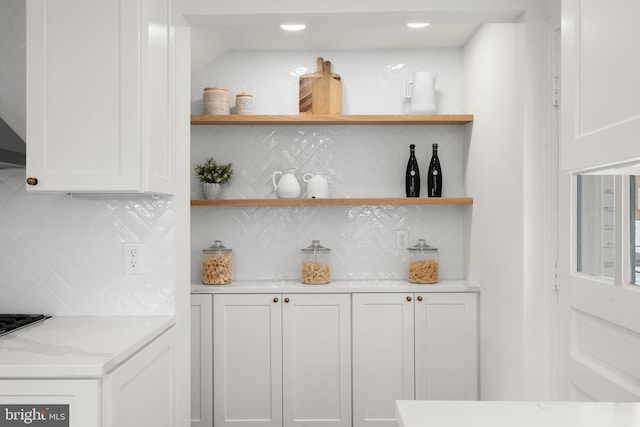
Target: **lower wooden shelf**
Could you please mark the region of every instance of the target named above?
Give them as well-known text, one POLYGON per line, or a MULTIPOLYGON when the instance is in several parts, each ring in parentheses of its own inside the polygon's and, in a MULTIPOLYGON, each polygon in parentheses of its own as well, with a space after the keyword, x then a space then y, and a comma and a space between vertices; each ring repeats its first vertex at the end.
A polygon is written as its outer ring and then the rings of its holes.
POLYGON ((465 205, 473 203, 473 198, 468 197, 450 198, 433 198, 422 197, 418 198, 338 198, 316 199, 245 199, 191 200, 191 206, 286 206, 331 205, 465 205))
POLYGON ((434 115, 343 115, 339 114, 327 115, 300 114, 296 115, 191 115, 191 125, 332 125, 450 125, 463 125, 473 122, 475 116, 468 114, 434 115))

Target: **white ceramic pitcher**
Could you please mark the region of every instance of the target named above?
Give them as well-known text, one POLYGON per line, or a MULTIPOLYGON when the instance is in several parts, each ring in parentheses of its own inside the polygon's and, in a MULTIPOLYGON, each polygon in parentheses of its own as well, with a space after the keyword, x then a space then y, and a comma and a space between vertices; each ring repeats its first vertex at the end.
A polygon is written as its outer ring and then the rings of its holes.
POLYGON ((410 110, 412 114, 436 114, 436 103, 435 84, 437 77, 437 73, 424 71, 420 71, 415 73, 412 81, 407 82, 407 89, 406 98, 410 99, 410 110))
POLYGON ((272 176, 272 181, 277 194, 279 198, 297 198, 301 192, 301 187, 294 173, 297 168, 291 168, 284 171, 275 171, 272 176), (276 176, 279 179, 276 181, 276 176))
POLYGON ((328 183, 327 178, 320 174, 305 173, 303 176, 303 180, 307 185, 307 198, 328 198, 329 196, 328 183))

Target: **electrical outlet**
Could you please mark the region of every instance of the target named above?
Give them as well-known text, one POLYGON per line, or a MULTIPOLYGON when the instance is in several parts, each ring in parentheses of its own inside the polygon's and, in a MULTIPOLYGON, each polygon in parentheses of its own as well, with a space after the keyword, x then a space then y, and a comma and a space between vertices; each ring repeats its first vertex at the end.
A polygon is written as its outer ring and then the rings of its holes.
POLYGON ((400 229, 396 230, 396 245, 397 249, 404 249, 408 248, 409 244, 409 229, 400 229))
POLYGON ((141 254, 141 245, 133 243, 125 243, 124 246, 123 260, 124 270, 124 274, 129 275, 138 275, 143 274, 143 268, 141 254))

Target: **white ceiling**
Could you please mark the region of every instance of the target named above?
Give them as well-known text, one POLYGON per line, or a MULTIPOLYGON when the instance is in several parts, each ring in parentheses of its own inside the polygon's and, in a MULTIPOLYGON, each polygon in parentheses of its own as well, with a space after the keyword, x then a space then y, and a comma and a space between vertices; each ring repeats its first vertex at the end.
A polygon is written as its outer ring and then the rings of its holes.
POLYGON ((192 72, 197 72, 218 55, 228 50, 324 50, 458 47, 463 46, 482 23, 493 22, 514 22, 521 15, 522 11, 502 11, 496 12, 478 11, 468 12, 405 12, 282 14, 260 14, 186 15, 186 19, 192 27, 192 72), (303 32, 290 33, 279 28, 282 23, 303 23, 308 26, 303 32), (431 26, 421 29, 411 29, 406 26, 406 22, 430 22, 431 26))

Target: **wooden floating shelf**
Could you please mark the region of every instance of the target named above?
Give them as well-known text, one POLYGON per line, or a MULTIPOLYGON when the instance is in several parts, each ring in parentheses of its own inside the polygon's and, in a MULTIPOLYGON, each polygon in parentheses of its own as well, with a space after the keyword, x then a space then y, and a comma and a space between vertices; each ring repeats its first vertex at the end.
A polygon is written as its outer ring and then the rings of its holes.
POLYGON ((473 198, 468 197, 454 198, 428 198, 422 197, 420 198, 338 198, 316 199, 229 199, 207 200, 191 200, 191 206, 303 206, 326 205, 467 205, 473 203, 473 198))
POLYGON ((311 125, 326 124, 349 125, 461 125, 471 123, 474 119, 474 115, 319 115, 304 114, 300 115, 191 115, 191 125, 311 125))

